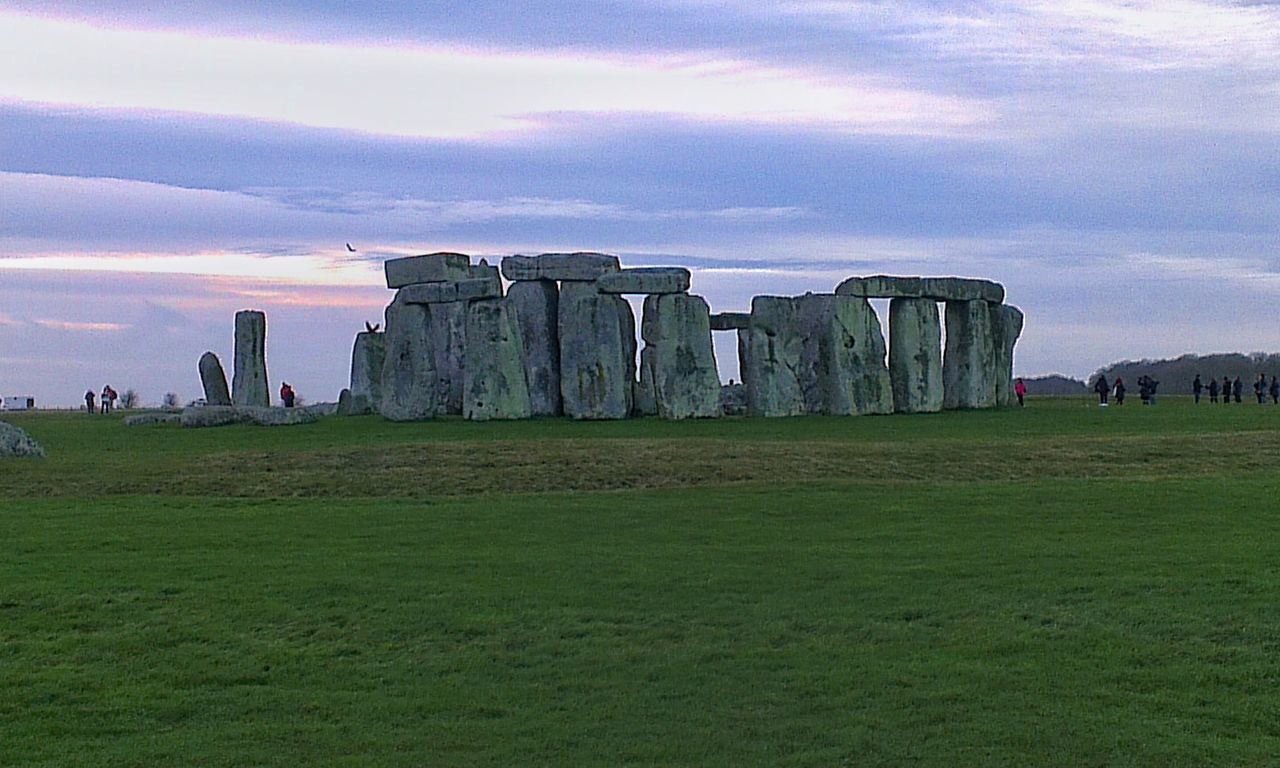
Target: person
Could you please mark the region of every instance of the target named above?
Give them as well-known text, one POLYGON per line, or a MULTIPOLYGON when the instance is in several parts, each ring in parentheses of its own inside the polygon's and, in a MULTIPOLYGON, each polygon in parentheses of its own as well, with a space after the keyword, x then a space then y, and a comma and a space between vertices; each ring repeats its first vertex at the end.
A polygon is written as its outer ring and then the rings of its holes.
POLYGON ((1241 379, 1237 375, 1232 384, 1232 390, 1234 398, 1234 402, 1238 404, 1242 402, 1241 398, 1243 390, 1241 379))
POLYGON ((1222 389, 1221 387, 1223 403, 1231 403, 1231 382, 1228 376, 1224 376, 1222 382, 1222 389))
POLYGON ((1143 406, 1149 405, 1150 393, 1149 378, 1145 375, 1144 375, 1138 379, 1140 400, 1143 406))
POLYGON ((84 398, 85 400, 87 412, 91 415, 95 414, 95 393, 92 389, 86 391, 84 398))
POLYGON ((1016 396, 1020 407, 1024 406, 1024 400, 1027 390, 1026 386, 1022 378, 1017 378, 1015 383, 1014 390, 1016 396))
POLYGON ((1272 374, 1269 390, 1273 405, 1280 404, 1280 380, 1279 382, 1274 374, 1272 374))
POLYGON ((118 394, 113 388, 108 385, 109 403, 109 411, 114 411, 116 408, 116 402, 118 398, 118 394))
POLYGON ((111 390, 109 385, 104 385, 104 386, 99 398, 99 406, 101 414, 106 414, 110 412, 110 394, 111 390))
POLYGON ((1147 376, 1148 395, 1149 397, 1148 404, 1153 406, 1156 404, 1157 392, 1159 381, 1147 376))
POLYGON ((1207 387, 1208 391, 1209 401, 1211 403, 1218 403, 1218 398, 1219 386, 1216 378, 1211 378, 1207 387))
POLYGON ((1253 385, 1256 399, 1258 404, 1265 404, 1267 393, 1267 382, 1264 374, 1259 373, 1253 385))
POLYGON ((285 408, 293 408, 295 403, 295 392, 287 382, 283 382, 280 391, 280 396, 285 408))
POLYGON ((1104 407, 1108 405, 1108 395, 1110 388, 1107 381, 1104 376, 1100 374, 1095 384, 1094 389, 1099 397, 1099 405, 1104 407))
POLYGON ((1198 373, 1193 380, 1192 387, 1194 397, 1194 401, 1197 405, 1200 401, 1203 386, 1200 375, 1198 373))
POLYGON ((1123 405, 1126 392, 1126 386, 1121 376, 1116 378, 1114 386, 1114 393, 1117 405, 1121 406, 1123 405))

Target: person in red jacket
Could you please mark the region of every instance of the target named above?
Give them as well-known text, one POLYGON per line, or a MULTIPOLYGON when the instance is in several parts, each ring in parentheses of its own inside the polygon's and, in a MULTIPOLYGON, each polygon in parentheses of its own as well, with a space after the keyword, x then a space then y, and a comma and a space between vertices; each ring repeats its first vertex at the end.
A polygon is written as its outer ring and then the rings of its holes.
POLYGON ((287 382, 283 382, 280 391, 280 397, 283 402, 285 408, 293 408, 295 403, 295 392, 287 382))
POLYGON ((1016 396, 1020 407, 1024 406, 1024 400, 1027 390, 1026 386, 1022 379, 1018 378, 1015 383, 1014 390, 1016 396))

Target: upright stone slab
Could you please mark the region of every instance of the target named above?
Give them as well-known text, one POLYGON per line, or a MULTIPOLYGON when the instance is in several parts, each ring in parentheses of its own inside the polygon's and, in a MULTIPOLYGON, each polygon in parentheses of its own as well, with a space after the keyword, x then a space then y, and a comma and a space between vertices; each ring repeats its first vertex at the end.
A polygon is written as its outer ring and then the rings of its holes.
POLYGON ((531 409, 534 416, 557 416, 562 414, 558 320, 559 291, 556 282, 548 280, 515 281, 508 289, 507 300, 514 308, 520 326, 525 358, 525 368, 529 391, 531 409))
POLYGON ((807 413, 829 415, 857 415, 891 413, 893 406, 889 374, 885 362, 885 344, 878 318, 868 301, 862 298, 827 294, 808 294, 798 298, 798 321, 803 337, 799 377, 807 413))
POLYGON ((907 298, 891 299, 889 314, 889 369, 893 392, 894 411, 903 413, 936 412, 943 408, 943 391, 941 326, 937 303, 931 299, 907 298))
POLYGON ((1020 309, 1009 304, 991 305, 991 320, 995 360, 992 371, 994 378, 996 405, 1007 406, 1014 404, 1016 398, 1013 392, 1012 379, 1013 357, 1014 348, 1023 328, 1024 316, 1020 309))
POLYGON ((393 301, 385 311, 385 357, 381 380, 381 394, 380 413, 391 421, 411 421, 432 418, 436 412, 436 371, 432 340, 432 328, 428 305, 414 304, 393 301))
POLYGON ((712 344, 708 305, 702 297, 674 293, 648 296, 644 303, 641 329, 645 345, 641 353, 641 381, 646 383, 644 389, 652 394, 657 415, 665 419, 708 418, 720 416, 720 383, 712 344))
POLYGON ((738 332, 739 359, 743 383, 746 389, 748 415, 770 417, 802 415, 805 411, 804 394, 800 378, 803 341, 798 314, 798 300, 786 297, 758 296, 753 299, 750 325, 738 332))
POLYGON ((467 305, 466 326, 467 351, 464 384, 463 414, 467 419, 481 421, 493 419, 519 419, 531 417, 532 411, 525 369, 525 355, 520 326, 515 308, 502 298, 473 302, 467 305))
POLYGON ((207 350, 201 357, 198 364, 198 368, 206 404, 213 406, 230 406, 232 402, 225 373, 217 354, 207 350))
POLYGON ((592 283, 566 282, 561 285, 558 310, 561 371, 561 389, 564 413, 576 419, 620 419, 628 417, 632 410, 635 375, 635 338, 634 317, 629 304, 618 296, 599 294, 592 283))
POLYGON ((236 312, 235 320, 234 357, 232 399, 233 405, 267 407, 271 404, 265 359, 266 320, 264 312, 249 310, 236 312))
POLYGON ((995 358, 991 324, 991 304, 980 300, 965 301, 951 301, 946 303, 946 341, 943 367, 944 409, 992 408, 997 403, 993 374, 995 358))
POLYGON ((459 415, 463 413, 464 372, 467 358, 467 303, 444 303, 427 305, 430 324, 436 381, 435 389, 437 414, 459 415))
POLYGON ((386 346, 385 333, 370 331, 357 333, 353 346, 349 389, 352 397, 364 397, 375 410, 379 407, 381 399, 381 379, 386 357, 386 346))

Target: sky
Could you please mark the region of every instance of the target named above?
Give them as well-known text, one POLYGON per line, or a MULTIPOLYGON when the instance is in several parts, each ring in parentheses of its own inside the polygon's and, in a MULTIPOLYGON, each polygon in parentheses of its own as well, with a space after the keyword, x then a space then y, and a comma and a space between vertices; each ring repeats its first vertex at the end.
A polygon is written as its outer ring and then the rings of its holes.
MULTIPOLYGON (((380 275, 386 258, 447 250, 495 260, 509 254, 591 250, 618 254, 627 266, 686 265, 714 311, 746 311, 752 295, 827 292, 851 274, 958 275, 997 279, 1028 318, 1015 358, 1015 373, 1085 375, 1111 361, 1225 351, 1280 351, 1280 2, 1216 0, 975 0, 964 2, 793 0, 655 0, 292 2, 0 1, 0 395, 31 394, 43 405, 74 405, 87 388, 135 389, 145 403, 200 397, 197 358, 212 349, 230 366, 234 311, 251 307, 268 313, 268 373, 310 401, 333 400, 348 380, 352 339, 392 298, 380 275)), ((732 335, 716 334, 722 378, 738 374, 732 335)))

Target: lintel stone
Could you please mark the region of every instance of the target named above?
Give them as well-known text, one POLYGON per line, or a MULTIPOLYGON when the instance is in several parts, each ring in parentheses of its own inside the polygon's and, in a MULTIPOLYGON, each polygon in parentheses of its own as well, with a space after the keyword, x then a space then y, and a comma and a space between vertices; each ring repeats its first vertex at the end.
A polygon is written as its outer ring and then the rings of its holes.
POLYGON ((502 287, 496 273, 487 277, 462 279, 457 281, 413 284, 405 286, 398 291, 397 296, 402 302, 412 304, 428 304, 475 300, 491 298, 500 298, 502 294, 502 287))
POLYGON ((597 288, 601 293, 616 294, 675 294, 688 292, 691 278, 689 270, 678 267, 655 267, 626 269, 601 275, 597 280, 597 288))
POLYGON ((589 252, 576 252, 574 253, 549 253, 536 256, 515 256, 505 257, 501 263, 502 275, 509 280, 527 280, 544 279, 562 281, 594 281, 602 275, 620 270, 620 262, 616 256, 589 252))
POLYGON ((467 279, 471 274, 469 257, 462 254, 443 252, 388 260, 384 265, 387 287, 391 289, 398 289, 409 285, 450 281, 467 279))
POLYGON ((750 327, 751 315, 749 312, 723 312, 710 315, 710 327, 712 331, 723 331, 744 329, 750 327))
POLYGON ((1004 288, 998 283, 986 280, 952 277, 910 277, 878 275, 866 277, 851 277, 842 282, 835 290, 835 294, 871 298, 925 298, 937 301, 958 301, 981 300, 999 304, 1004 300, 1004 288))

